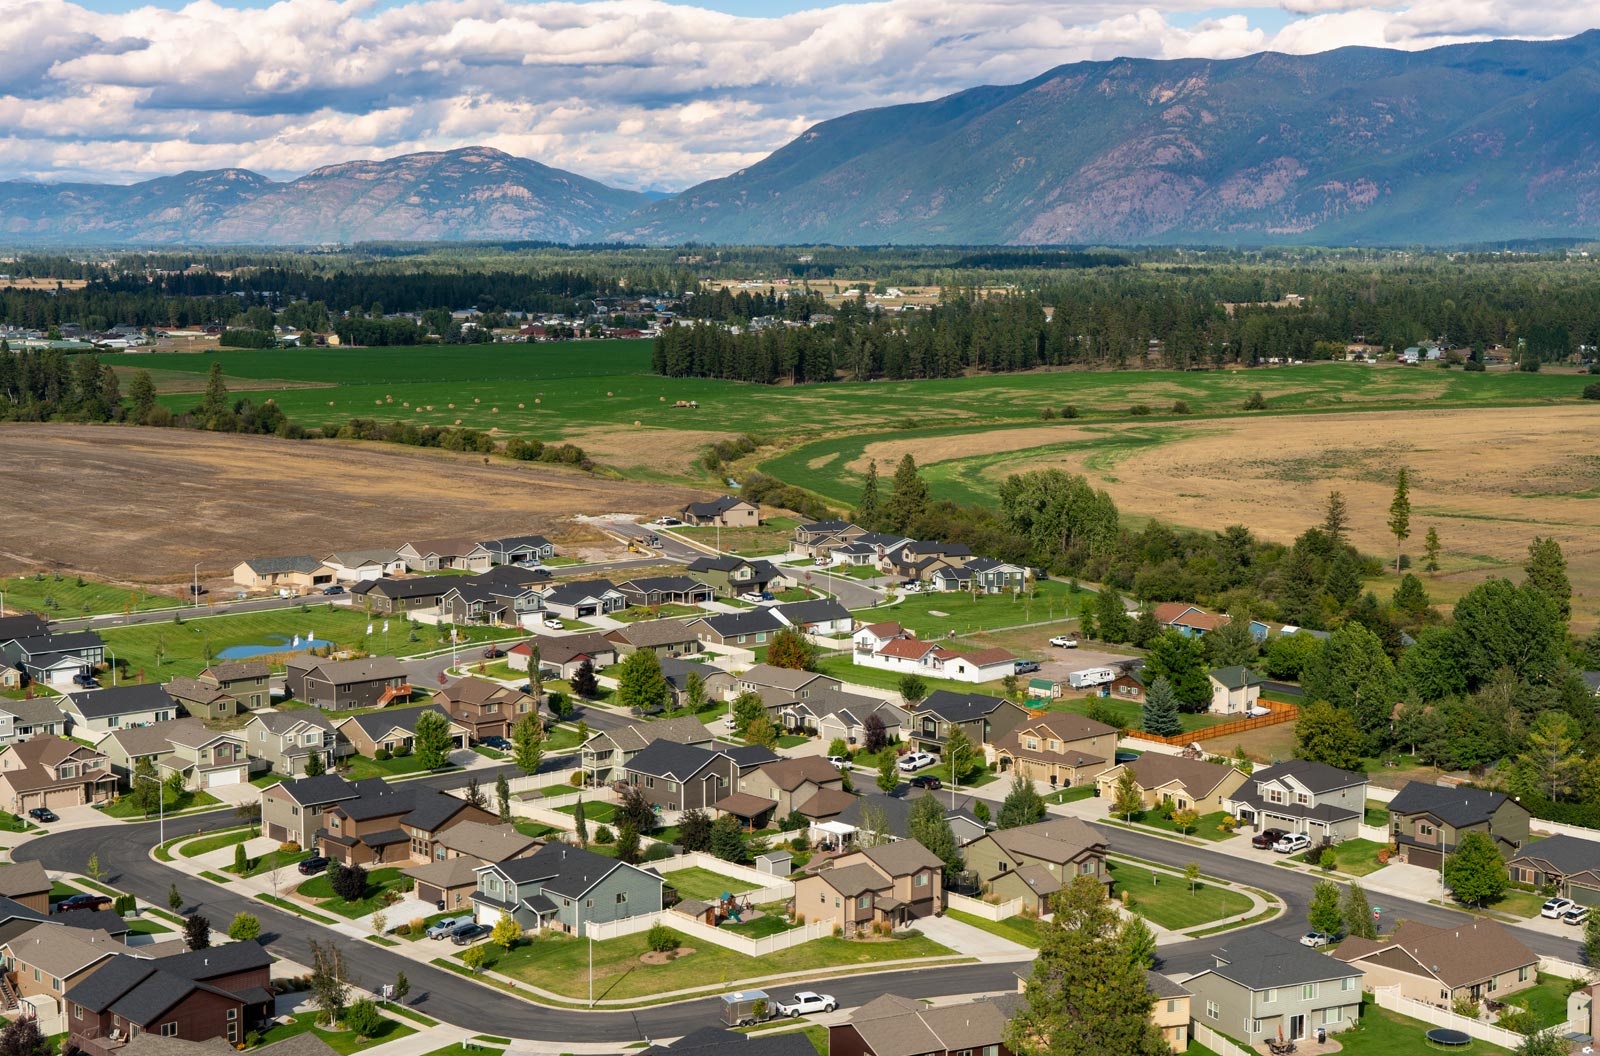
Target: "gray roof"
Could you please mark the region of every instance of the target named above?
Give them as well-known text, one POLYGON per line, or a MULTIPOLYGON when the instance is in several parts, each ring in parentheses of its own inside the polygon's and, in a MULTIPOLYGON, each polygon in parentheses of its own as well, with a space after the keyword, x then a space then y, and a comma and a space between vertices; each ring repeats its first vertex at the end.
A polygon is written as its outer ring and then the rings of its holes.
POLYGON ((354 783, 360 795, 356 798, 338 803, 337 810, 356 821, 398 816, 400 824, 431 831, 466 808, 465 801, 428 787, 412 783, 390 785, 379 777, 354 783))
POLYGON ((449 577, 423 577, 403 579, 388 577, 356 584, 351 588, 351 592, 357 594, 375 593, 391 599, 412 599, 422 597, 441 597, 455 585, 449 577))
POLYGON ((1512 861, 1534 861, 1547 863, 1555 873, 1565 876, 1590 871, 1600 874, 1600 842, 1564 834, 1560 834, 1524 844, 1512 861))
POLYGON ((159 684, 147 683, 112 687, 68 693, 67 698, 75 711, 86 719, 95 719, 141 711, 161 709, 180 710, 178 703, 159 684))
POLYGON ((522 535, 488 540, 479 542, 479 546, 492 552, 507 552, 511 550, 532 547, 544 548, 552 545, 549 540, 540 535, 522 535))
POLYGON ((839 679, 815 672, 777 667, 766 663, 758 663, 737 676, 740 681, 755 685, 774 688, 787 692, 794 692, 818 680, 824 681, 835 687, 841 684, 839 679))
POLYGON ((988 715, 1000 707, 1012 703, 1004 699, 987 695, 962 693, 946 690, 936 690, 916 706, 915 713, 929 712, 949 722, 963 723, 988 715))
POLYGON ((338 551, 328 556, 327 562, 339 564, 348 568, 370 563, 391 564, 401 560, 396 549, 359 549, 338 551))
POLYGON ((603 579, 571 581, 556 584, 545 591, 542 596, 546 604, 571 605, 590 598, 598 599, 608 592, 613 592, 617 589, 609 580, 603 579))
POLYGON ((1302 945, 1298 941, 1261 929, 1252 929, 1235 935, 1214 953, 1216 965, 1208 970, 1253 991, 1301 985, 1305 983, 1363 975, 1363 971, 1302 945))
POLYGON ((815 1051, 804 1032, 800 1031, 755 1036, 713 1027, 697 1030, 670 1045, 656 1045, 642 1051, 644 1056, 745 1056, 815 1056, 815 1051))
POLYGON ((332 731, 332 725, 322 712, 316 709, 301 709, 293 711, 275 712, 262 711, 254 713, 251 719, 261 722, 268 730, 280 734, 292 728, 299 723, 305 723, 327 731, 332 731))
MULTIPOLYGON (((551 843, 529 857, 498 863, 492 866, 517 884, 537 883, 542 891, 569 897, 576 897, 619 868, 630 868, 618 860, 563 843, 551 843)), ((652 873, 645 873, 658 881, 660 877, 652 873)))
POLYGON ((1167 999, 1191 996, 1191 992, 1186 988, 1168 976, 1158 972, 1146 970, 1146 988, 1154 996, 1159 999, 1167 999))
POLYGON ((724 753, 709 750, 694 745, 665 740, 655 740, 624 764, 624 770, 683 782, 702 771, 724 753))
POLYGON ((308 674, 315 672, 324 680, 340 685, 408 678, 406 669, 397 658, 389 656, 378 656, 346 661, 331 661, 313 656, 294 655, 286 660, 286 667, 303 670, 308 674))
POLYGON ((747 504, 745 500, 726 495, 720 498, 708 501, 691 502, 683 507, 683 511, 698 517, 706 517, 718 515, 741 504, 747 504))
POLYGON ((44 619, 32 613, 22 613, 6 616, 0 616, 0 641, 7 641, 20 638, 40 637, 48 634, 48 625, 44 619))
POLYGON ((428 704, 401 708, 387 708, 361 715, 352 716, 339 722, 341 727, 347 722, 353 722, 370 738, 375 740, 397 727, 409 734, 414 734, 417 720, 424 713, 436 713, 451 721, 448 713, 438 705, 428 704))
POLYGON ((689 674, 697 674, 704 680, 717 674, 732 678, 730 673, 709 664, 672 657, 664 657, 659 661, 663 676, 668 682, 681 691, 686 687, 689 674))
POLYGON ((697 591, 708 591, 712 589, 710 585, 687 575, 647 577, 632 579, 617 585, 618 590, 642 593, 687 593, 697 591))
POLYGON ((718 747, 719 751, 733 760, 741 771, 775 761, 782 758, 771 750, 761 745, 744 745, 733 747, 718 747))
POLYGON ((797 602, 782 604, 776 607, 783 618, 793 625, 798 625, 852 619, 849 610, 834 597, 826 597, 797 602))
POLYGON ((330 803, 353 799, 361 794, 357 786, 336 775, 324 774, 280 782, 271 790, 275 796, 284 796, 303 806, 330 803))
POLYGON ((207 980, 269 966, 271 959, 257 941, 243 941, 152 960, 142 959, 129 953, 123 953, 105 964, 66 994, 66 999, 98 1013, 110 1010, 137 1024, 145 1025, 198 987, 225 997, 246 998, 207 984, 207 980))
POLYGON ((1486 822, 1500 806, 1509 798, 1503 793, 1465 787, 1452 787, 1433 785, 1413 781, 1407 783, 1389 804, 1390 813, 1400 814, 1427 813, 1456 828, 1486 822))
POLYGON ((36 697, 31 699, 17 700, 0 698, 0 711, 12 715, 21 725, 32 725, 65 721, 65 717, 53 699, 48 697, 36 697))
POLYGON ((1323 763, 1300 760, 1287 760, 1253 772, 1251 782, 1259 783, 1288 776, 1315 793, 1331 792, 1357 784, 1364 784, 1368 781, 1366 775, 1336 768, 1323 763))
POLYGON ((604 635, 608 640, 626 643, 633 646, 647 648, 664 645, 694 642, 697 636, 684 619, 661 619, 631 623, 604 635))
POLYGON ((226 682, 240 679, 269 677, 271 673, 271 666, 263 660, 244 660, 210 664, 201 674, 208 675, 220 682, 226 682))
POLYGON ((37 894, 51 890, 52 883, 39 861, 25 861, 13 864, 0 865, 0 896, 13 899, 21 895, 37 894))
MULTIPOLYGON (((862 826, 866 810, 871 807, 880 810, 886 819, 889 833, 900 839, 910 838, 910 806, 916 799, 928 794, 927 790, 914 789, 903 795, 886 795, 876 792, 856 797, 852 803, 839 813, 835 820, 858 828, 862 826)), ((963 818, 981 829, 985 826, 972 811, 973 797, 957 794, 955 808, 950 808, 950 793, 945 791, 937 794, 937 800, 944 808, 947 819, 963 818)))
POLYGON ((90 630, 82 631, 52 632, 39 636, 11 639, 19 651, 30 656, 36 656, 47 653, 70 653, 76 650, 91 649, 98 646, 103 647, 104 641, 97 632, 90 630))
POLYGON ((277 574, 293 572, 310 573, 321 567, 323 563, 314 556, 308 554, 283 557, 253 558, 241 562, 260 575, 277 574))
POLYGON ((768 609, 763 607, 735 613, 725 613, 699 618, 694 622, 703 623, 721 637, 776 632, 786 626, 768 609))

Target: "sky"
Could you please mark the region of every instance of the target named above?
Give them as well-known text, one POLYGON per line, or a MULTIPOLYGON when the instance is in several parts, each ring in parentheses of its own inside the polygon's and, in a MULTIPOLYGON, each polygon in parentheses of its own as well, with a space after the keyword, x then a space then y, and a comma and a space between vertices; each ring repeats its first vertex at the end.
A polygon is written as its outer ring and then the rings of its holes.
POLYGON ((0 0, 0 179, 126 183, 182 171, 242 167, 282 180, 330 163, 483 144, 625 188, 674 191, 754 163, 818 122, 857 109, 936 98, 974 85, 1020 82, 1061 64, 1126 56, 1230 58, 1264 50, 1304 53, 1351 45, 1414 49, 1499 37, 1542 39, 1569 36, 1600 25, 1600 8, 1591 0, 1274 0, 1218 8, 1213 0, 885 0, 833 3, 803 0, 152 0, 0 0))

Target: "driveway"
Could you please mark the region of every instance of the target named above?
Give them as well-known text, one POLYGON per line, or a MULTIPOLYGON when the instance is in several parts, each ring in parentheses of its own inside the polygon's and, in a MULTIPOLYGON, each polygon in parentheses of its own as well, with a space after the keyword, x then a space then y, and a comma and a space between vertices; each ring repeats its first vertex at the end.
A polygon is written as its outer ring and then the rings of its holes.
POLYGON ((1129 655, 1091 649, 1061 649, 1048 646, 1048 636, 1041 632, 1039 646, 1045 653, 1038 676, 1065 683, 1069 673, 1090 668, 1114 667, 1137 658, 1129 655))
POLYGON ((258 803, 260 798, 260 789, 246 782, 241 782, 236 784, 208 787, 206 791, 221 801, 235 806, 258 803))
POLYGON ((1010 960, 1033 960, 1037 955, 1037 951, 949 917, 920 917, 913 926, 931 939, 959 953, 991 962, 1010 960))

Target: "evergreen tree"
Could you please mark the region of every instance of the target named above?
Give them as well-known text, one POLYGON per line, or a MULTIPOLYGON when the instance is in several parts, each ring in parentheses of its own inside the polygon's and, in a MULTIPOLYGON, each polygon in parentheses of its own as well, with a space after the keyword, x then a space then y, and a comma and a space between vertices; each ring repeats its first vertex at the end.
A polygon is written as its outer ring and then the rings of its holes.
POLYGON ((1404 574, 1394 592, 1392 603, 1395 610, 1414 622, 1421 622, 1427 615, 1431 600, 1419 578, 1409 572, 1404 574))
POLYGON ((626 864, 637 864, 640 860, 640 839, 639 830, 632 824, 627 821, 622 821, 617 825, 615 850, 617 859, 626 864))
POLYGON ((728 862, 741 863, 745 860, 746 849, 742 831, 742 826, 738 818, 728 814, 724 814, 716 819, 711 826, 710 853, 716 857, 728 862))
POLYGON ((599 685, 596 677, 593 663, 586 658, 580 663, 571 680, 572 689, 578 696, 588 699, 596 699, 599 692, 599 685))
POLYGON ((1436 575, 1440 569, 1439 558, 1441 546, 1436 527, 1430 525, 1425 536, 1424 549, 1426 559, 1424 569, 1431 575, 1436 575))
POLYGON ((1182 733, 1182 721, 1170 682, 1166 677, 1157 676, 1147 689, 1145 701, 1141 709, 1141 725, 1144 732, 1158 736, 1171 737, 1182 733))
POLYGON ((1408 470, 1402 466, 1397 474, 1394 495, 1389 509, 1388 528, 1395 537, 1397 542, 1395 569, 1398 574, 1401 569, 1401 547, 1410 534, 1411 502, 1409 496, 1408 470))
POLYGON ((574 832, 581 846, 586 848, 589 841, 585 803, 580 795, 574 806, 573 816, 574 820, 574 832))
POLYGON ((946 874, 961 871, 964 861, 944 809, 934 795, 923 795, 913 802, 908 819, 910 838, 921 844, 944 862, 946 874))
POLYGON ((225 383, 222 364, 218 361, 213 361, 210 367, 206 388, 201 403, 195 412, 195 416, 203 428, 215 431, 226 431, 232 412, 229 406, 229 393, 225 383))
POLYGON ((681 816, 679 822, 679 846, 686 852, 710 852, 712 843, 712 820, 706 813, 697 808, 692 808, 681 816))
POLYGON ((1562 622, 1569 621, 1571 614, 1572 587, 1567 571, 1567 563, 1558 541, 1552 537, 1536 537, 1529 546, 1529 556, 1524 568, 1525 576, 1524 586, 1538 589, 1555 602, 1562 622))
POLYGON ((1155 613, 1154 603, 1144 603, 1137 617, 1134 621, 1130 633, 1130 643, 1137 648, 1147 648, 1162 632, 1162 627, 1155 613))
POLYGON ((941 754, 952 784, 961 784, 981 756, 968 737, 964 729, 957 725, 952 725, 941 754))
POLYGON ((1101 640, 1115 644, 1126 642, 1132 635, 1132 622, 1127 615, 1123 600, 1115 589, 1110 587, 1102 587, 1097 596, 1096 603, 1096 620, 1101 640))
POLYGON ((1337 545, 1343 543, 1349 524, 1347 504, 1341 491, 1335 489, 1329 493, 1326 501, 1324 519, 1320 527, 1325 534, 1337 545))
POLYGON ((321 752, 313 752, 305 758, 304 776, 320 776, 326 773, 326 766, 324 758, 321 752))
POLYGON ((147 424, 157 404, 156 391, 149 371, 141 369, 134 374, 129 387, 129 397, 132 405, 127 418, 135 424, 147 424))
POLYGON ((925 699, 929 692, 926 680, 916 673, 906 673, 901 676, 897 684, 897 689, 906 705, 913 706, 925 699))
POLYGON ((1200 641, 1212 669, 1237 665, 1251 665, 1259 658, 1260 646, 1251 629, 1248 614, 1241 612, 1232 615, 1228 622, 1204 635, 1200 641))
POLYGON ((1352 881, 1346 887, 1343 902, 1343 920, 1346 933, 1351 936, 1372 939, 1377 939, 1377 925, 1363 888, 1358 882, 1352 881))
POLYGON ((497 774, 495 792, 499 819, 502 824, 512 824, 513 818, 511 807, 511 795, 508 778, 503 770, 497 774))
POLYGON ((855 519, 858 525, 869 530, 876 531, 881 515, 879 489, 879 478, 876 459, 871 459, 869 463, 855 519))
POLYGON ((996 818, 997 827, 1001 829, 1015 828, 1033 824, 1043 820, 1046 814, 1046 807, 1033 782, 1019 772, 1014 772, 1009 789, 996 818))
POLYGON ((1347 607, 1360 595, 1362 586, 1361 562, 1352 550, 1346 548, 1341 550, 1330 566, 1325 586, 1326 592, 1342 607, 1347 607))
POLYGON ((884 506, 883 519, 885 527, 892 532, 908 533, 910 526, 923 514, 929 499, 928 485, 921 479, 914 457, 908 451, 899 462, 893 479, 891 492, 884 506))

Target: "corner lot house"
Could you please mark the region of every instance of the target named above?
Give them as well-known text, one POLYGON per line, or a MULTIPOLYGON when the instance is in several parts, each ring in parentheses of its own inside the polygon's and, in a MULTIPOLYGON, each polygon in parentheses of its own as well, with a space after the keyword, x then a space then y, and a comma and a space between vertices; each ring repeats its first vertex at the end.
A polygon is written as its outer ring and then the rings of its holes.
POLYGON ((580 746, 581 766, 589 784, 603 784, 624 779, 625 765, 651 744, 660 741, 706 748, 713 744, 714 739, 705 725, 691 715, 648 722, 632 722, 612 730, 595 733, 580 746))
POLYGON ((313 656, 296 654, 286 661, 286 685, 292 697, 309 705, 327 710, 346 710, 384 706, 395 701, 408 699, 411 691, 406 668, 393 657, 375 657, 345 661, 333 661, 313 656))
POLYGON ((1210 714, 1248 716, 1258 710, 1262 678, 1248 667, 1236 665, 1211 671, 1208 676, 1212 692, 1212 698, 1208 710, 1210 714))
POLYGON ((15 999, 46 997, 58 1011, 61 996, 93 973, 110 959, 128 950, 105 931, 63 927, 53 921, 32 925, 0 942, 0 953, 14 987, 15 999))
POLYGON ((405 708, 388 708, 367 714, 348 717, 335 723, 334 728, 341 740, 349 745, 356 754, 371 757, 381 748, 393 753, 400 750, 408 750, 414 747, 417 719, 427 711, 444 716, 450 722, 449 732, 452 749, 466 748, 470 734, 468 728, 450 718, 449 713, 436 704, 405 708))
POLYGON ((319 559, 309 554, 291 556, 246 559, 233 567, 232 577, 234 584, 248 590, 289 590, 296 593, 303 593, 333 584, 335 580, 335 571, 319 559))
POLYGON ((460 799, 417 784, 390 785, 378 778, 354 783, 359 796, 330 805, 323 815, 324 829, 317 838, 318 852, 346 865, 388 864, 434 860, 437 837, 454 825, 470 821, 494 823, 495 816, 460 799))
POLYGON ((1072 713, 1053 712, 1026 718, 1015 728, 999 736, 994 742, 997 765, 1002 772, 1013 769, 1031 780, 1048 781, 1051 787, 1071 787, 1087 783, 1114 764, 1117 731, 1108 725, 1072 713))
POLYGON ((1536 888, 1555 887, 1559 895, 1588 906, 1600 906, 1600 842, 1563 834, 1559 834, 1528 844, 1508 862, 1511 879, 1516 882, 1529 884, 1536 888))
POLYGON ((507 651, 507 665, 513 670, 526 671, 536 650, 539 657, 539 669, 561 679, 570 679, 584 661, 589 661, 597 671, 617 662, 617 647, 600 633, 588 633, 557 636, 535 636, 526 642, 520 643, 507 651))
POLYGON ((587 934, 587 926, 661 911, 663 880, 659 875, 565 843, 551 843, 527 858, 485 865, 476 870, 479 882, 472 896, 477 922, 492 925, 505 915, 510 915, 527 931, 554 930, 580 936, 587 934))
POLYGON ((1049 897, 1079 876, 1092 876, 1109 888, 1111 877, 1105 863, 1108 843, 1095 829, 1077 818, 1056 817, 1031 825, 990 832, 965 846, 963 853, 968 871, 976 872, 983 887, 1003 901, 1021 898, 1031 911, 1042 914, 1049 912, 1049 897))
POLYGON ((434 702, 447 712, 452 721, 466 730, 472 743, 491 736, 509 737, 511 727, 521 716, 537 712, 537 703, 530 694, 484 679, 466 677, 457 680, 443 687, 436 693, 434 702))
POLYGON ((909 737, 918 750, 941 752, 953 729, 960 727, 975 748, 995 742, 1028 719, 1028 712, 1019 705, 1003 698, 974 694, 964 694, 946 690, 936 690, 912 709, 909 737))
POLYGON ((794 906, 810 920, 824 920, 842 928, 847 936, 873 923, 882 921, 897 927, 910 921, 943 912, 943 862, 915 840, 902 840, 843 855, 811 875, 795 880, 794 906))
POLYGON ((1193 1020, 1253 1046, 1268 1038, 1300 1041, 1313 1036, 1319 1027, 1333 1034, 1355 1024, 1360 1014, 1363 969, 1300 945, 1297 941, 1260 928, 1237 933, 1213 954, 1214 965, 1182 981, 1192 995, 1193 1020))
POLYGON ((471 896, 477 885, 476 869, 481 866, 530 856, 544 845, 543 841, 522 835, 513 826, 464 820, 437 834, 434 839, 434 852, 432 861, 406 867, 402 872, 417 881, 416 897, 425 902, 444 903, 443 910, 455 910, 470 905, 471 896))
POLYGON ((61 701, 62 711, 71 722, 74 735, 84 739, 97 740, 116 729, 168 721, 183 714, 179 704, 158 684, 134 684, 68 693, 61 701))
POLYGON ((1403 996, 1446 1008, 1458 997, 1500 1000, 1537 984, 1539 956, 1515 936, 1515 932, 1494 921, 1482 918, 1448 927, 1433 927, 1414 921, 1403 921, 1390 938, 1370 940, 1352 936, 1343 941, 1333 956, 1365 971, 1365 987, 1398 986, 1403 996))
POLYGON ((735 784, 737 764, 724 752, 658 739, 623 764, 624 780, 642 789, 645 800, 663 810, 674 811, 709 808, 727 795, 735 784))
POLYGON ((1265 828, 1278 828, 1291 832, 1307 834, 1317 843, 1356 838, 1364 815, 1367 781, 1366 774, 1341 770, 1320 763, 1290 760, 1254 772, 1227 802, 1227 809, 1236 816, 1252 824, 1257 832, 1265 828))
POLYGON ((731 496, 724 496, 718 499, 705 502, 691 502, 680 510, 679 517, 684 523, 693 526, 748 527, 760 526, 760 506, 731 496))
POLYGON ((1231 766, 1153 753, 1148 753, 1136 760, 1115 766, 1095 778, 1100 796, 1109 799, 1115 796, 1115 786, 1124 768, 1133 771, 1146 810, 1170 801, 1176 809, 1193 808, 1202 815, 1225 810, 1227 803, 1247 779, 1243 772, 1231 766))
POLYGON ((324 829, 323 818, 326 811, 336 804, 358 798, 361 793, 355 785, 335 775, 326 774, 285 781, 263 790, 261 798, 262 810, 262 832, 278 842, 294 842, 307 849, 315 848, 317 835, 324 829))
POLYGON ((152 725, 116 730, 106 736, 99 744, 115 773, 129 782, 141 758, 150 760, 160 778, 165 779, 172 774, 181 775, 186 789, 200 790, 247 782, 249 768, 243 732, 230 733, 208 730, 198 718, 184 718, 152 725))
POLYGON ((1407 783, 1389 804, 1391 836, 1409 863, 1433 869, 1441 869, 1444 856, 1454 851, 1462 835, 1469 832, 1480 832, 1490 837, 1509 861, 1528 840, 1530 813, 1506 794, 1470 788, 1430 785, 1415 781, 1407 783))
POLYGON ((104 753, 72 741, 57 737, 37 737, 0 748, 0 808, 19 815, 38 807, 57 809, 74 806, 107 802, 116 794, 117 780, 104 753))
POLYGON ((240 732, 247 742, 247 751, 253 767, 292 777, 305 775, 308 759, 313 755, 320 756, 325 773, 333 768, 337 748, 337 737, 331 723, 322 713, 310 709, 284 712, 264 712, 252 715, 240 732))
POLYGON ((1007 1024, 1023 1002, 1019 995, 1003 995, 936 1007, 891 994, 882 994, 856 1009, 847 1022, 829 1027, 829 1052, 841 1056, 1013 1056, 1004 1042, 1007 1024))

